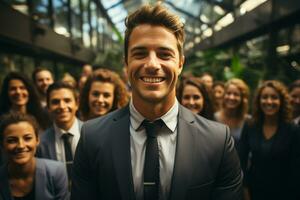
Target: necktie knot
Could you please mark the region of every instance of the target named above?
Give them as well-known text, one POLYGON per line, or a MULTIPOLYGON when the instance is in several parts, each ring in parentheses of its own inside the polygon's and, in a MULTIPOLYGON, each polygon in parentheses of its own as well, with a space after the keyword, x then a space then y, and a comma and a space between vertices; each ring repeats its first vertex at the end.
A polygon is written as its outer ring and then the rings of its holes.
POLYGON ((69 141, 73 136, 69 133, 64 133, 66 134, 62 134, 62 136, 61 136, 64 141, 69 141))
POLYGON ((151 122, 148 120, 144 120, 142 124, 146 130, 147 137, 151 137, 153 138, 157 137, 158 134, 164 123, 161 119, 157 120, 156 120, 152 122, 151 122))

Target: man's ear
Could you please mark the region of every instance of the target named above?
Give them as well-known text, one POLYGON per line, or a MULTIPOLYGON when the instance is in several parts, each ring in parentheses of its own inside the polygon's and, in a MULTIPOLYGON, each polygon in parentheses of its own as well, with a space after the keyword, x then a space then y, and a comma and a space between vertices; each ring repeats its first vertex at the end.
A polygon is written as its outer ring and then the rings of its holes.
POLYGON ((184 61, 185 61, 185 57, 183 56, 182 56, 179 62, 179 64, 178 77, 180 75, 183 69, 184 61))

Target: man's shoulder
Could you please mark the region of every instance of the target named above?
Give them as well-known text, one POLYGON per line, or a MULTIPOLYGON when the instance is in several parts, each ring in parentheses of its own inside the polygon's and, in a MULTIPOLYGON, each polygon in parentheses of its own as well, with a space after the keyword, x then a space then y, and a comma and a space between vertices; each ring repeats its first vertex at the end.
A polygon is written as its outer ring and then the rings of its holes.
POLYGON ((179 128, 179 130, 186 132, 190 132, 195 141, 204 142, 208 144, 214 144, 221 145, 221 146, 225 144, 229 136, 230 138, 229 128, 225 125, 218 122, 207 119, 199 115, 193 113, 185 108, 182 107, 180 110, 179 120, 181 120, 181 122, 179 122, 179 127, 180 125, 184 126, 183 128, 179 128))
POLYGON ((103 116, 98 117, 84 122, 84 126, 87 127, 95 126, 100 124, 103 125, 107 125, 108 122, 115 121, 126 115, 130 116, 129 115, 129 110, 127 106, 126 107, 119 109, 118 109, 107 114, 103 116))
POLYGON ((53 125, 52 125, 43 132, 40 137, 41 142, 44 142, 42 143, 46 142, 46 143, 52 140, 49 138, 54 138, 55 136, 55 130, 53 125))
POLYGON ((208 131, 206 132, 217 133, 226 131, 226 125, 203 117, 197 114, 192 113, 191 111, 187 109, 182 106, 180 106, 180 116, 181 120, 185 120, 186 122, 191 124, 191 126, 195 127, 195 128, 203 130, 204 129, 208 131))
MULTIPOLYGON (((124 118, 129 119, 129 110, 127 106, 126 107, 119 109, 105 115, 85 122, 82 127, 82 132, 86 134, 97 134, 97 135, 101 134, 105 134, 105 133, 110 131, 112 127, 112 126, 116 126, 120 125, 117 123, 122 120, 124 118)), ((129 129, 129 125, 128 123, 128 127, 129 129)))

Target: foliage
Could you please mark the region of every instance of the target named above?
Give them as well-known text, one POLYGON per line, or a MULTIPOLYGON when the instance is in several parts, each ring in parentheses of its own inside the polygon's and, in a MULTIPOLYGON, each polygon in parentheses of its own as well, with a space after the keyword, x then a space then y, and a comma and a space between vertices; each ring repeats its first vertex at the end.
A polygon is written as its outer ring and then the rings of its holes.
POLYGON ((98 54, 93 64, 94 66, 104 68, 108 68, 119 73, 121 73, 124 65, 123 60, 123 54, 121 50, 120 49, 112 48, 111 49, 107 49, 105 52, 99 53, 98 54))

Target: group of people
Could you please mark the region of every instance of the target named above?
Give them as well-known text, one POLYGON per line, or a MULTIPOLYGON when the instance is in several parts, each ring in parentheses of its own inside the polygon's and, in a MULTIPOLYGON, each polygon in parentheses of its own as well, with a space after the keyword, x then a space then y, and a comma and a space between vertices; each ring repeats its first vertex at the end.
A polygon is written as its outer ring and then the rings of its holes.
POLYGON ((56 82, 50 70, 43 68, 34 69, 31 80, 21 73, 11 72, 4 78, 0 94, 0 141, 1 145, 0 190, 0 199, 55 199, 59 200, 66 199, 78 200, 85 199, 215 199, 225 200, 300 199, 297 186, 300 179, 300 80, 296 81, 287 89, 281 82, 273 80, 264 81, 259 86, 253 98, 252 113, 249 112, 250 98, 250 91, 244 80, 233 78, 225 83, 214 80, 208 72, 199 77, 186 76, 178 81, 184 65, 183 45, 184 41, 184 26, 178 17, 159 4, 143 6, 127 17, 124 47, 126 71, 130 85, 130 92, 118 74, 108 69, 92 70, 91 66, 84 66, 77 88, 65 78, 56 82))
MULTIPOLYGON (((210 81, 208 85, 201 77, 190 77, 184 79, 177 92, 178 100, 185 106, 193 112, 207 118, 226 124, 230 129, 231 136, 234 138, 236 148, 241 162, 241 166, 244 173, 244 183, 245 199, 292 199, 297 190, 296 184, 299 177, 296 166, 299 162, 300 148, 298 148, 300 131, 299 127, 300 107, 300 80, 297 80, 291 84, 289 88, 279 81, 275 80, 268 80, 261 83, 253 96, 252 113, 251 115, 248 110, 250 104, 250 92, 248 86, 243 80, 235 78, 229 80, 225 83, 210 81)), ((209 79, 207 74, 205 74, 205 79, 209 79)))

